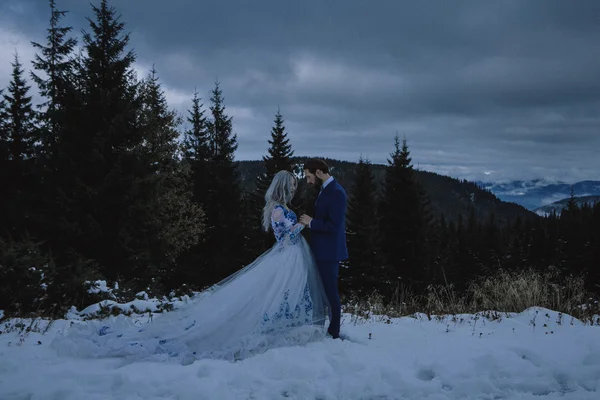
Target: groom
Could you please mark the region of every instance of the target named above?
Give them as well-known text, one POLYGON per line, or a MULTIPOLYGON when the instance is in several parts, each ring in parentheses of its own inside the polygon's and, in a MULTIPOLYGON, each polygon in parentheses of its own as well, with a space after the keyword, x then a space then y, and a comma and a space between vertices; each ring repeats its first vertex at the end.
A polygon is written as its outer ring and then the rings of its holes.
POLYGON ((331 309, 331 316, 328 334, 335 339, 339 338, 340 330, 341 307, 337 284, 338 278, 339 262, 348 258, 345 229, 345 218, 347 206, 347 198, 345 190, 329 173, 329 166, 321 159, 308 159, 304 165, 304 172, 308 183, 314 185, 321 186, 321 190, 315 202, 314 218, 305 214, 300 217, 300 222, 311 229, 311 245, 331 309))

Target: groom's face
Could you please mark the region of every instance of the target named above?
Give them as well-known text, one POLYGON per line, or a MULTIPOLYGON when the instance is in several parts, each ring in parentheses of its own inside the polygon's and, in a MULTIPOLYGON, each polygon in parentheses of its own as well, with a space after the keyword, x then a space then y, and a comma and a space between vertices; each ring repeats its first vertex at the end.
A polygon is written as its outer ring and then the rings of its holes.
POLYGON ((308 170, 304 170, 304 172, 306 179, 307 183, 319 186, 321 183, 322 185, 322 180, 316 175, 312 173, 308 170))

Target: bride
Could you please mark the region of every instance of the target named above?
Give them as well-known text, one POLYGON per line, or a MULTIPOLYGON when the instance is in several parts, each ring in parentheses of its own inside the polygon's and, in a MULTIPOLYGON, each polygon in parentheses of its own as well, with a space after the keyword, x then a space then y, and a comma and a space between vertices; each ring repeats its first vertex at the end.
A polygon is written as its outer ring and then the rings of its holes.
POLYGON ((279 171, 266 192, 262 220, 265 231, 272 229, 276 240, 275 245, 251 263, 204 292, 184 306, 174 311, 159 315, 154 321, 140 327, 131 324, 123 315, 109 321, 89 321, 71 326, 66 333, 57 337, 52 344, 59 354, 83 357, 123 357, 150 360, 174 360, 186 364, 202 358, 216 358, 236 361, 265 351, 270 348, 305 343, 325 336, 324 326, 328 304, 319 273, 309 246, 301 234, 304 225, 298 222, 296 214, 288 206, 297 188, 297 179, 289 171, 279 171))

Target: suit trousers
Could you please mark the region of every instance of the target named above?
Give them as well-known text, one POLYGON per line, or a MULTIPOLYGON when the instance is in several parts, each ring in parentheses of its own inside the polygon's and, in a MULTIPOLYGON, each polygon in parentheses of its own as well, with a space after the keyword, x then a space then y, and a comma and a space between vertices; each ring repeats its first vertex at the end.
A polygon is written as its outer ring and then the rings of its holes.
POLYGON ((328 329, 328 333, 335 338, 339 337, 341 314, 341 305, 338 288, 339 261, 323 260, 316 260, 317 266, 321 276, 324 287, 330 306, 330 324, 328 329))

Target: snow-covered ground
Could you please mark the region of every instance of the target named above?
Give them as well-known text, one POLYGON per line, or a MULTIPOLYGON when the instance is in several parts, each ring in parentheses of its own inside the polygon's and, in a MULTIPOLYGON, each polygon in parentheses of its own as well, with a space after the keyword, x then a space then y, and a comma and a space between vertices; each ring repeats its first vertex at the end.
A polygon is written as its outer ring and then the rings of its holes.
POLYGON ((546 309, 532 308, 520 314, 515 314, 493 321, 468 315, 430 321, 425 317, 392 319, 389 323, 380 320, 354 324, 345 314, 342 330, 349 338, 344 341, 326 339, 301 347, 279 348, 237 363, 209 360, 197 361, 190 365, 151 363, 126 363, 120 359, 81 360, 58 357, 49 344, 55 334, 69 325, 67 320, 56 321, 45 334, 33 332, 24 337, 10 328, 16 320, 2 321, 0 328, 0 400, 161 399, 416 399, 569 399, 600 400, 600 326, 593 327, 546 309))

